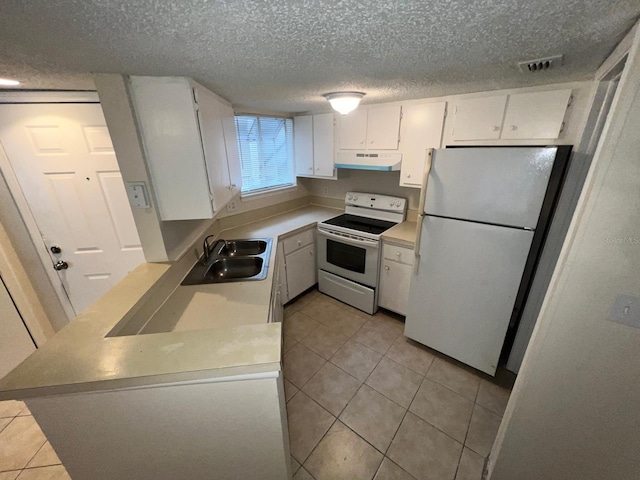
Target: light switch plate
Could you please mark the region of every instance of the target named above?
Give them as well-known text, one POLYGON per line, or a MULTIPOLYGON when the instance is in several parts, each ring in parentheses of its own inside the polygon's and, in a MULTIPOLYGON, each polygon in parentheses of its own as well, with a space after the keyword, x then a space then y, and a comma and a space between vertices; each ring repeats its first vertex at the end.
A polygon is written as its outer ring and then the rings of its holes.
POLYGON ((127 182, 126 187, 128 199, 130 204, 132 208, 149 208, 150 206, 147 190, 145 182, 127 182))
POLYGON ((612 306, 611 306, 608 319, 611 321, 624 324, 636 328, 640 328, 640 296, 624 293, 617 295, 612 306))

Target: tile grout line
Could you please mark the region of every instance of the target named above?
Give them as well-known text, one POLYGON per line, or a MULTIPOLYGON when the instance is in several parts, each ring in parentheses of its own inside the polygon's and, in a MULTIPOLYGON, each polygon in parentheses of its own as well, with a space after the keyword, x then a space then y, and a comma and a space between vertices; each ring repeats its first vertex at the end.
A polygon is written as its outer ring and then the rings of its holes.
MULTIPOLYGON (((468 400, 472 401, 474 408, 476 404, 481 406, 477 401, 481 384, 480 382, 475 392, 474 399, 472 400, 464 396, 445 385, 443 385, 439 382, 426 377, 437 359, 441 358, 435 355, 434 355, 432 360, 424 375, 410 368, 405 366, 391 358, 386 355, 391 349, 398 339, 405 335, 402 333, 396 336, 384 353, 382 353, 354 339, 358 332, 364 328, 366 324, 372 320, 374 316, 369 315, 369 319, 365 318, 364 322, 352 335, 347 337, 347 341, 351 340, 361 346, 371 350, 381 355, 381 357, 367 376, 364 381, 362 381, 356 392, 346 403, 338 415, 335 416, 335 419, 327 431, 318 442, 314 448, 305 461, 311 456, 318 446, 326 436, 329 430, 335 425, 336 421, 340 421, 344 425, 357 436, 377 451, 383 454, 383 459, 377 469, 376 474, 379 470, 385 457, 390 459, 395 465, 397 465, 391 458, 387 456, 387 454, 392 444, 396 437, 402 423, 405 419, 416 396, 420 388, 424 383, 425 380, 432 382, 446 389, 459 396, 468 400), (362 385, 366 385, 373 390, 394 403, 405 409, 404 415, 397 428, 388 447, 386 448, 385 452, 382 452, 353 430, 347 425, 343 423, 340 419, 340 417, 349 404, 353 399, 357 393, 362 387, 362 385), (379 365, 383 358, 386 358, 391 361, 397 365, 401 366, 421 376, 422 380, 419 385, 411 400, 408 407, 406 408, 399 404, 394 400, 389 398, 385 395, 377 390, 366 383, 371 376, 375 370, 379 365)), ((482 457, 482 455, 470 448, 466 446, 466 441, 470 427, 471 421, 470 419, 465 435, 465 438, 461 445, 462 445, 461 453, 456 467, 456 471, 455 475, 457 475, 460 464, 461 459, 465 448, 469 448, 473 452, 482 457)), ((342 368, 331 361, 337 353, 344 345, 344 342, 330 358, 326 359, 320 355, 325 361, 322 366, 321 369, 325 366, 328 361, 330 363, 341 371, 352 377, 360 381, 357 377, 355 377, 350 373, 342 369, 342 368)), ((459 441, 429 422, 423 419, 419 415, 417 417, 448 437, 452 439, 459 444, 461 443, 459 441)), ((300 313, 306 316, 313 319, 317 322, 326 327, 326 325, 313 317, 302 312, 300 313)), ((326 411, 333 416, 333 413, 329 412, 323 407, 316 402, 312 397, 308 397, 326 411)), ((306 304, 307 305, 312 302, 321 297, 316 297, 306 304)), ((317 372, 304 384, 306 385, 317 373, 317 372)), ((312 333, 318 328, 317 328, 307 334, 304 338, 312 333)), ((499 415, 491 410, 487 408, 488 411, 497 415, 499 415)), ((390 327, 386 331, 393 333, 390 327)), ((331 303, 335 306, 339 308, 341 306, 331 303)), ((297 391, 296 393, 290 400, 294 398, 298 393, 297 391)), ((348 313, 352 313, 347 310, 348 309, 343 309, 348 313)), ((302 387, 298 390, 302 392, 302 387)), ((399 466, 402 470, 406 472, 403 468, 399 466)), ((482 378, 479 379, 482 383, 482 378)), ((473 372, 469 372, 469 373, 473 374, 473 372)), ((307 472, 309 471, 305 469, 307 472)))

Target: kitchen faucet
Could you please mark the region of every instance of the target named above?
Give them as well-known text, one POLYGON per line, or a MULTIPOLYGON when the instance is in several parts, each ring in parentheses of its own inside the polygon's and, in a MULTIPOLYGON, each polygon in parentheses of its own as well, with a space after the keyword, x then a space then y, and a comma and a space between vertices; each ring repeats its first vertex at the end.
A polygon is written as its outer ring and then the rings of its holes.
POLYGON ((222 247, 218 250, 217 255, 219 255, 223 248, 227 247, 227 241, 223 239, 219 239, 215 242, 213 246, 210 246, 208 240, 216 235, 210 235, 204 238, 203 245, 203 264, 207 266, 211 253, 211 249, 220 243, 223 243, 222 247))

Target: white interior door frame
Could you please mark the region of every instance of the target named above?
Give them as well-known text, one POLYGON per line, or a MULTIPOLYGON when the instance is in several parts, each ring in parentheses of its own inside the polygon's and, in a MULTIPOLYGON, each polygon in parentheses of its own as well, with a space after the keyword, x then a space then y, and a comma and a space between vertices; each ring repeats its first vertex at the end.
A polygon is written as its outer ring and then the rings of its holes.
POLYGON ((43 265, 49 279, 65 313, 69 320, 75 318, 76 314, 60 279, 55 271, 52 267, 52 262, 37 224, 28 204, 8 157, 0 143, 0 171, 4 177, 20 214, 37 252, 39 258, 43 265))

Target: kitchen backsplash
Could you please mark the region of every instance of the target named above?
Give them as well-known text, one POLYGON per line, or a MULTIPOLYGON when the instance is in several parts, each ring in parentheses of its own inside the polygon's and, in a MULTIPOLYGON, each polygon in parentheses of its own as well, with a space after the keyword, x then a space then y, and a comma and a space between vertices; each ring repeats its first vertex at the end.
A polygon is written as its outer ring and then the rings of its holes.
POLYGON ((399 178, 400 172, 383 172, 363 170, 356 170, 340 169, 338 173, 338 180, 327 180, 312 178, 298 178, 298 182, 305 186, 310 195, 317 197, 325 197, 340 200, 344 204, 345 194, 350 191, 368 192, 406 198, 409 210, 418 210, 420 189, 408 188, 399 186, 399 178))

